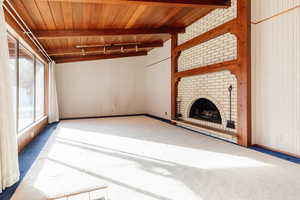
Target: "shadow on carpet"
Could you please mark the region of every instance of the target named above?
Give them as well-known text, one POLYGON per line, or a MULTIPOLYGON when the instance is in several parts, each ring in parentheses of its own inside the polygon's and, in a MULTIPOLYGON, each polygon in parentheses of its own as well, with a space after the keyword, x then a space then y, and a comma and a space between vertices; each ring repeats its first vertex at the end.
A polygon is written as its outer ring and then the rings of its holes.
POLYGON ((17 183, 3 191, 4 192, 0 194, 0 200, 9 200, 12 196, 32 165, 45 145, 49 138, 56 128, 58 124, 59 123, 54 123, 47 126, 32 142, 28 144, 24 150, 19 153, 19 161, 20 175, 20 179, 17 183))

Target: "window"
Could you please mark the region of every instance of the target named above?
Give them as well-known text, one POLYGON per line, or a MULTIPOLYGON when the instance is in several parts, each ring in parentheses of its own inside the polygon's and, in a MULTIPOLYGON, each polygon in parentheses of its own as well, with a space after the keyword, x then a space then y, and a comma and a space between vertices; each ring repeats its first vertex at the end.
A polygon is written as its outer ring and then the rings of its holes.
POLYGON ((40 120, 45 114, 44 106, 45 98, 45 66, 42 61, 37 58, 16 39, 8 33, 9 60, 9 65, 12 71, 13 81, 13 96, 14 100, 13 103, 17 119, 15 120, 17 121, 16 125, 18 132, 31 125, 38 120, 40 120))
POLYGON ((37 120, 43 117, 44 115, 44 64, 37 59, 36 60, 36 94, 35 96, 36 100, 35 107, 36 105, 35 112, 35 119, 37 120))
POLYGON ((34 122, 34 118, 35 90, 35 81, 34 62, 34 58, 32 54, 21 45, 19 45, 19 113, 18 126, 18 130, 21 130, 32 124, 34 122))

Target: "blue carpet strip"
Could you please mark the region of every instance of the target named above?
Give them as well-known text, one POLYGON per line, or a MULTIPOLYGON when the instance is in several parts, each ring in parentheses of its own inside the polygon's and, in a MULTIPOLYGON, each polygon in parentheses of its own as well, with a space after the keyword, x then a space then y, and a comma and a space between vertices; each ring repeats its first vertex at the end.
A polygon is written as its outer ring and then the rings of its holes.
MULTIPOLYGON (((20 177, 20 181, 11 187, 6 189, 3 193, 0 194, 0 200, 9 200, 28 171, 36 159, 46 143, 49 138, 56 128, 58 124, 59 123, 54 123, 49 125, 19 154, 20 177)), ((250 147, 250 149, 274 156, 297 164, 300 164, 300 158, 293 157, 285 154, 269 150, 259 147, 250 147)), ((171 121, 165 119, 150 115, 144 115, 152 118, 162 121, 166 123, 173 124, 169 122, 171 121)), ((197 132, 198 133, 202 134, 203 133, 197 132)))
POLYGON ((8 188, 0 194, 0 200, 9 200, 23 179, 34 162, 45 145, 47 141, 56 128, 58 123, 54 123, 49 125, 33 140, 23 151, 19 153, 19 162, 20 174, 20 178, 19 182, 8 188))
MULTIPOLYGON (((293 157, 282 153, 269 150, 259 147, 254 146, 248 148, 262 153, 263 153, 276 157, 282 159, 298 164, 300 164, 300 158, 293 157)), ((197 131, 184 127, 173 124, 172 124, 170 120, 165 119, 151 115, 147 114, 145 116, 165 122, 187 130, 192 131, 199 134, 205 135, 209 137, 211 137, 215 139, 221 140, 229 143, 237 145, 237 144, 231 142, 226 140, 209 135, 206 134, 201 132, 197 131)))
POLYGON ((282 153, 269 150, 259 147, 258 147, 252 146, 254 147, 248 147, 251 149, 258 151, 262 153, 268 154, 278 158, 282 159, 298 164, 300 164, 300 158, 293 157, 282 153))

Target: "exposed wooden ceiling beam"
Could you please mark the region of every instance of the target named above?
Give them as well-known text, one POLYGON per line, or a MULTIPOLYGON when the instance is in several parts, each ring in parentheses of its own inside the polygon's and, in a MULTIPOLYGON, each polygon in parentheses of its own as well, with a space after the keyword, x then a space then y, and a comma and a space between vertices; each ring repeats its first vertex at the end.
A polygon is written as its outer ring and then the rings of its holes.
MULTIPOLYGON (((46 50, 49 55, 52 56, 64 55, 81 54, 83 53, 81 48, 69 48, 67 49, 50 49, 46 50)), ((153 48, 157 47, 161 47, 163 46, 163 42, 155 42, 151 43, 146 43, 140 44, 134 45, 136 44, 131 44, 123 45, 123 49, 124 51, 131 50, 135 50, 137 46, 138 48, 138 50, 145 49, 153 48)), ((87 54, 92 53, 99 53, 99 54, 104 52, 104 47, 92 47, 88 48, 82 48, 86 51, 83 52, 87 54)), ((122 45, 113 45, 105 47, 105 49, 107 52, 112 51, 121 51, 122 45)))
MULTIPOLYGON (((199 8, 207 7, 220 8, 224 8, 230 6, 231 1, 229 0, 47 0, 50 1, 64 2, 83 3, 89 3, 108 4, 112 4, 141 5, 155 6, 174 7, 201 7, 199 8)), ((36 0, 39 1, 46 1, 44 0, 36 0)))
POLYGON ((81 61, 97 60, 108 59, 119 58, 130 57, 143 56, 147 55, 147 51, 141 51, 139 52, 130 53, 114 54, 105 54, 101 55, 87 56, 67 57, 63 57, 57 58, 54 57, 55 62, 58 63, 78 62, 81 61))
POLYGON ((105 36, 109 36, 130 35, 137 35, 158 34, 166 34, 179 33, 183 33, 185 32, 185 28, 144 28, 140 29, 110 29, 88 30, 61 30, 39 31, 33 31, 35 36, 39 39, 57 39, 61 38, 80 37, 90 37, 105 36))

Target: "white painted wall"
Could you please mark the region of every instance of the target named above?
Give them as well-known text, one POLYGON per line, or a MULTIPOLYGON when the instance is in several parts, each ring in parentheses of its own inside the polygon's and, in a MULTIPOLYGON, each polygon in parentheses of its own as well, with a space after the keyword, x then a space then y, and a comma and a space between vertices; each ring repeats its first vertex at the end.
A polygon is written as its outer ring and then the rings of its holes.
POLYGON ((56 65, 56 71, 58 94, 60 113, 60 118, 79 117, 84 117, 128 114, 138 114, 145 113, 145 76, 144 69, 140 63, 146 57, 137 57, 133 58, 124 58, 120 59, 104 60, 81 62, 61 64, 56 65))
MULTIPOLYGON (((252 52, 253 114, 253 143, 267 146, 275 149, 300 155, 300 7, 282 15, 256 25, 252 25, 252 52)), ((300 0, 252 0, 252 21, 258 21, 300 4, 300 0)))
POLYGON ((167 41, 163 48, 159 48, 152 50, 146 58, 144 66, 145 70, 146 78, 146 95, 145 93, 146 101, 146 110, 148 114, 152 115, 166 119, 171 119, 171 62, 170 58, 171 54, 170 55, 171 42, 167 41))
POLYGON ((167 41, 162 48, 157 48, 149 52, 149 55, 145 57, 129 58, 106 60, 58 64, 56 68, 57 83, 59 100, 60 114, 60 118, 79 117, 101 116, 110 115, 135 114, 147 113, 161 118, 170 119, 171 107, 171 86, 170 41, 167 41))

